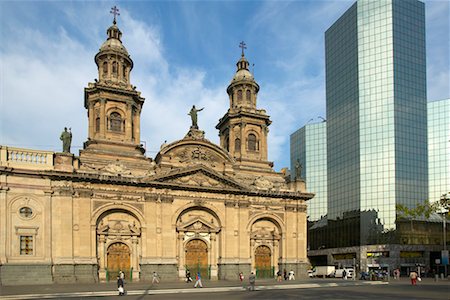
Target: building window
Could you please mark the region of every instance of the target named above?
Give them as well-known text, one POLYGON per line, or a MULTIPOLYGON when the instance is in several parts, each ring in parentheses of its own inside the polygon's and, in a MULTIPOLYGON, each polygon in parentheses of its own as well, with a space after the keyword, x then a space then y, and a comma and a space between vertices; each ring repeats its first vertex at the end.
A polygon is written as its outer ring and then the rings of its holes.
POLYGON ((20 236, 20 255, 33 255, 33 236, 28 236, 20 236))
POLYGON ((95 131, 98 132, 100 131, 100 117, 97 117, 95 121, 95 131))
POLYGON ((242 96, 242 90, 238 90, 237 93, 237 99, 238 101, 242 101, 243 94, 242 96))
POLYGON ((117 76, 118 69, 117 66, 117 62, 113 62, 112 65, 112 71, 113 75, 117 76))
POLYGON ((250 90, 246 90, 246 99, 249 103, 251 100, 251 94, 250 90))
POLYGON ((257 140, 255 135, 253 134, 249 134, 248 137, 248 150, 251 151, 256 151, 257 149, 257 140))
POLYGON ((127 70, 125 65, 123 65, 123 78, 126 83, 127 79, 127 73, 126 75, 127 70))
POLYGON ((108 71, 108 66, 107 62, 103 62, 103 74, 106 75, 107 75, 108 71))
POLYGON ((116 112, 114 112, 110 114, 110 130, 113 131, 119 132, 122 131, 122 119, 120 114, 116 112))
POLYGON ((241 142, 239 138, 236 138, 235 141, 235 151, 240 152, 241 150, 241 142))
POLYGON ((21 209, 20 207, 19 213, 21 217, 26 218, 31 218, 33 214, 33 212, 31 208, 29 207, 22 207, 21 209))

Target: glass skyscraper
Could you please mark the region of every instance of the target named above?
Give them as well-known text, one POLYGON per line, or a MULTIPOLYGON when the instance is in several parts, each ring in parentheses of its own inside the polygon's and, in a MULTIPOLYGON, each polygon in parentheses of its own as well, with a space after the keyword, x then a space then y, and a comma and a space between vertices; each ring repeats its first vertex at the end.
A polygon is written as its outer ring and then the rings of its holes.
POLYGON ((428 103, 428 146, 429 168, 429 201, 432 202, 438 201, 442 194, 450 193, 450 99, 435 101, 428 103))
POLYGON ((327 248, 395 242, 393 238, 396 227, 396 203, 412 207, 428 198, 427 116, 425 40, 425 19, 424 4, 418 1, 382 0, 358 0, 325 32, 326 62, 327 158, 328 188, 328 237, 325 241, 327 248))
POLYGON ((296 161, 299 160, 302 170, 302 178, 306 181, 308 191, 314 193, 315 197, 308 202, 308 221, 313 222, 318 221, 327 214, 327 168, 326 163, 327 159, 326 144, 326 122, 322 122, 315 124, 309 124, 299 129, 290 136, 290 152, 291 170, 295 170, 296 161))

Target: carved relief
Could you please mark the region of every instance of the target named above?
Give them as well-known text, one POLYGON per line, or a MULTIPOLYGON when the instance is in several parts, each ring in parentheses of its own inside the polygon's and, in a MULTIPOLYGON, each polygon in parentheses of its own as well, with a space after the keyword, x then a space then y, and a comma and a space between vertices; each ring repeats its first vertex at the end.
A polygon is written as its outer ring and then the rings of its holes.
POLYGON ((267 220, 258 220, 252 225, 251 234, 250 233, 251 239, 260 240, 279 240, 281 237, 277 225, 272 222, 273 221, 267 220))
POLYGON ((254 181, 254 186, 258 189, 264 189, 268 190, 273 188, 273 183, 267 179, 262 176, 258 176, 254 181))
POLYGON ((211 164, 214 168, 214 163, 218 162, 219 160, 217 156, 212 153, 212 152, 205 148, 200 146, 195 146, 197 147, 186 147, 181 150, 174 153, 174 158, 178 160, 178 161, 182 163, 191 162, 199 162, 211 164))
POLYGON ((195 174, 188 176, 181 177, 166 181, 166 182, 177 183, 183 185, 203 186, 204 187, 214 187, 223 188, 227 187, 226 185, 219 181, 205 175, 199 172, 195 174))

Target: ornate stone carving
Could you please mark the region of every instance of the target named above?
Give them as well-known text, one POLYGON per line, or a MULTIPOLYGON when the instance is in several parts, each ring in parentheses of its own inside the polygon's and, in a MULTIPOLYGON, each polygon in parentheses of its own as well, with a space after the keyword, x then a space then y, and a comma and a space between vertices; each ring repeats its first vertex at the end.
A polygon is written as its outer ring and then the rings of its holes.
POLYGON ((211 187, 224 188, 228 186, 219 181, 199 172, 192 175, 186 176, 181 177, 169 180, 167 182, 175 183, 183 185, 191 185, 196 186, 211 187))
POLYGON ((272 189, 273 187, 273 183, 267 179, 262 176, 258 176, 254 181, 254 187, 255 185, 257 189, 272 189))

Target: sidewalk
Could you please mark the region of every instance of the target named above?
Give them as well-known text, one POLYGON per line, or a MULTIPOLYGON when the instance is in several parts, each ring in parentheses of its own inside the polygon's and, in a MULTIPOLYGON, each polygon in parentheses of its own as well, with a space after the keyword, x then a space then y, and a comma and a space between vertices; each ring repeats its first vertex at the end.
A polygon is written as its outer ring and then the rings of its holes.
MULTIPOLYGON (((22 286, 0 286, 0 295, 2 299, 44 299, 74 297, 88 297, 117 296, 117 287, 115 282, 108 283, 88 284, 62 284, 22 286)), ((247 280, 241 283, 240 281, 209 281, 205 280, 203 283, 204 288, 193 288, 194 283, 188 283, 176 281, 168 282, 163 281, 158 284, 152 284, 148 282, 138 282, 126 283, 125 287, 127 291, 128 295, 140 295, 180 293, 204 293, 234 291, 245 291, 248 284, 247 280)), ((410 284, 409 278, 402 278, 399 280, 390 280, 390 282, 331 279, 310 279, 290 281, 277 282, 273 279, 256 280, 256 290, 279 289, 295 289, 329 287, 348 286, 371 285, 389 284, 396 285, 405 285, 410 284)), ((423 285, 448 285, 450 281, 444 280, 436 282, 430 278, 425 278, 419 283, 423 285)))

